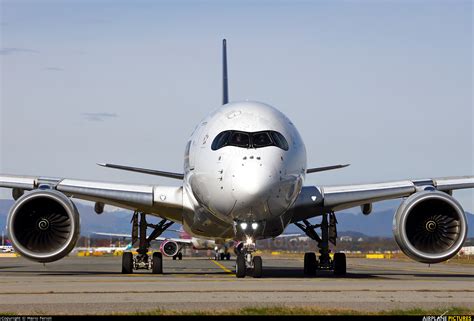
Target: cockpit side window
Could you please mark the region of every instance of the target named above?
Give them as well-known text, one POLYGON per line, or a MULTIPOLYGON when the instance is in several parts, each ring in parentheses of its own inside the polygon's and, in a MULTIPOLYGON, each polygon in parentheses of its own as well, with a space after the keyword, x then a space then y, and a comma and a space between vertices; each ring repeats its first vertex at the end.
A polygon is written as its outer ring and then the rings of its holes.
POLYGON ((212 144, 211 147, 212 150, 217 150, 227 145, 228 143, 229 138, 232 132, 230 131, 224 131, 217 135, 212 144))
POLYGON ((289 149, 288 143, 283 135, 277 132, 273 131, 262 131, 251 133, 239 131, 227 130, 229 131, 224 131, 218 134, 214 139, 211 146, 211 150, 217 150, 223 147, 228 146, 233 146, 245 148, 260 148, 270 146, 275 146, 285 150, 289 149))
POLYGON ((289 146, 287 141, 283 135, 278 132, 272 131, 271 133, 273 140, 277 146, 286 151, 289 149, 289 146))

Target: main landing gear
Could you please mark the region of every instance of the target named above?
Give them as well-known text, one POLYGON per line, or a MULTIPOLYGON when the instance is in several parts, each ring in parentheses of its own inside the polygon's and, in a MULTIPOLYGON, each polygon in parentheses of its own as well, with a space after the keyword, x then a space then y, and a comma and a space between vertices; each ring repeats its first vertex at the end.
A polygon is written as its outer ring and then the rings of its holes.
POLYGON ((260 256, 253 256, 253 254, 256 250, 256 245, 253 239, 249 237, 243 245, 237 256, 235 269, 235 273, 237 278, 244 278, 248 273, 255 278, 261 278, 263 273, 262 260, 260 256))
POLYGON ((221 248, 215 247, 215 254, 214 258, 216 261, 221 260, 230 260, 231 256, 230 251, 229 253, 227 247, 221 248))
POLYGON ((330 256, 329 241, 336 246, 337 230, 336 226, 337 222, 334 212, 328 213, 323 213, 321 224, 312 225, 308 220, 303 220, 303 224, 299 222, 295 223, 306 235, 317 242, 319 249, 319 262, 314 252, 306 252, 304 258, 304 274, 308 276, 316 276, 318 270, 324 270, 333 271, 334 275, 341 276, 346 274, 346 258, 344 253, 335 253, 332 260, 330 256), (321 236, 319 236, 315 230, 317 228, 321 228, 321 236), (328 214, 329 216, 329 223, 328 220, 328 214))
POLYGON ((182 252, 179 252, 171 258, 173 258, 173 260, 182 260, 183 254, 182 256, 182 252))
POLYGON ((152 270, 153 274, 163 274, 163 260, 161 252, 153 252, 151 259, 148 254, 147 255, 151 241, 161 235, 167 228, 174 223, 163 219, 157 224, 151 224, 146 222, 146 213, 136 211, 132 218, 132 244, 136 244, 137 240, 139 243, 136 256, 129 252, 125 252, 122 257, 122 274, 129 274, 133 273, 133 270, 144 269, 152 270), (147 237, 146 231, 149 226, 154 229, 151 234, 147 237))

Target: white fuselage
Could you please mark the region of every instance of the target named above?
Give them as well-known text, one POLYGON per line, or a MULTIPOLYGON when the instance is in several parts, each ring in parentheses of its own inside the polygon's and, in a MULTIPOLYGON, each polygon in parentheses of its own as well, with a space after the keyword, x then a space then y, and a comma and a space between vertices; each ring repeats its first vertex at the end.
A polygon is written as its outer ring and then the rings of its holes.
POLYGON ((190 234, 208 237, 243 239, 246 235, 257 238, 272 237, 281 234, 291 218, 285 214, 296 199, 302 187, 306 171, 306 150, 298 131, 288 118, 273 107, 262 103, 245 101, 226 104, 218 108, 199 123, 192 134, 185 150, 184 179, 185 201, 195 211, 183 214, 184 227, 190 234), (242 223, 247 223, 247 227, 243 230, 242 223))

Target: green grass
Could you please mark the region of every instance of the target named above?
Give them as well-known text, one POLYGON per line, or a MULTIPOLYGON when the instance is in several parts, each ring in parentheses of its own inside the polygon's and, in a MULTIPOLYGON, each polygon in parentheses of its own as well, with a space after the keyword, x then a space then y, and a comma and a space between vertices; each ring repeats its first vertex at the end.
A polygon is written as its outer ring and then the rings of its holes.
POLYGON ((126 313, 119 313, 119 315, 443 315, 470 315, 474 314, 474 310, 469 308, 459 307, 428 309, 417 308, 409 309, 400 309, 369 312, 345 309, 326 309, 307 307, 291 307, 270 306, 266 307, 247 307, 239 309, 217 310, 198 310, 182 311, 159 309, 147 311, 126 313))
MULTIPOLYGON (((114 315, 158 316, 163 315, 198 315, 220 315, 224 316, 241 315, 255 316, 264 315, 421 315, 432 315, 436 316, 443 315, 474 315, 474 309, 462 307, 439 308, 433 309, 424 309, 420 308, 387 310, 371 312, 346 309, 327 309, 312 307, 290 307, 272 306, 260 307, 256 306, 254 307, 247 307, 239 309, 203 310, 196 310, 182 311, 162 309, 157 309, 146 311, 142 311, 115 313, 114 315)), ((8 312, 0 312, 0 316, 15 316, 19 314, 8 312)), ((28 315, 51 315, 51 313, 45 313, 37 311, 28 315)))

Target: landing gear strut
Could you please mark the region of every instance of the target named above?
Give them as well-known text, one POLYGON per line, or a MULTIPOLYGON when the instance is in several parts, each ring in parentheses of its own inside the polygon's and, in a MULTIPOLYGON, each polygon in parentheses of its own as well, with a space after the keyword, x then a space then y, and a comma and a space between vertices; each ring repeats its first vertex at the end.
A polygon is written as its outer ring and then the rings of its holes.
POLYGON ((317 274, 317 270, 328 270, 333 271, 335 275, 346 275, 346 258, 344 253, 335 253, 332 260, 330 256, 329 242, 336 246, 337 234, 337 227, 336 229, 337 220, 334 212, 328 213, 323 213, 321 224, 312 225, 307 219, 302 221, 304 224, 298 222, 294 223, 309 237, 317 242, 319 250, 319 262, 315 253, 311 252, 305 253, 304 260, 304 273, 308 276, 314 276, 317 274), (321 230, 321 236, 314 230, 319 227, 321 230))
POLYGON ((236 277, 239 278, 244 278, 248 271, 255 278, 261 278, 263 273, 262 260, 260 256, 253 256, 253 254, 256 250, 256 245, 252 238, 248 238, 240 251, 237 256, 235 269, 236 277))
POLYGON ((125 252, 122 257, 122 273, 127 274, 133 273, 133 270, 144 269, 151 269, 154 274, 163 274, 162 260, 163 261, 161 252, 154 252, 151 259, 147 253, 151 242, 159 236, 169 227, 174 223, 163 218, 158 224, 151 224, 146 222, 146 213, 135 211, 131 220, 132 226, 132 244, 136 244, 137 240, 139 245, 137 251, 137 255, 134 256, 131 252, 125 252), (148 227, 153 228, 152 233, 147 237, 146 231, 148 227))
POLYGON ((231 256, 231 255, 226 247, 222 249, 219 249, 217 246, 215 249, 215 254, 214 258, 216 261, 221 260, 221 261, 226 260, 230 260, 231 256))

